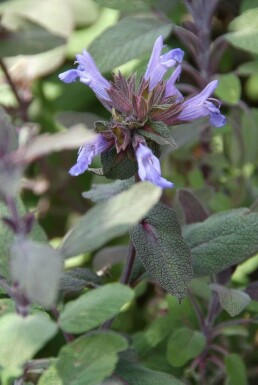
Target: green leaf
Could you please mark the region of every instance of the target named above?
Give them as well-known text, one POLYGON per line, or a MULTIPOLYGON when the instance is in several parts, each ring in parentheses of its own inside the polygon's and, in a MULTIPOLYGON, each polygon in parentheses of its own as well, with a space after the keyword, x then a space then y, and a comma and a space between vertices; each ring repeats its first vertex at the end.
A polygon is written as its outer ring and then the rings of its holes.
POLYGON ((123 157, 118 155, 115 147, 112 147, 111 149, 101 154, 101 162, 103 166, 103 172, 106 178, 113 179, 119 179, 126 180, 136 174, 138 168, 137 161, 130 159, 125 153, 123 157))
POLYGON ((0 318, 0 337, 1 341, 0 348, 0 361, 1 369, 5 378, 21 375, 23 370, 22 366, 38 352, 46 343, 49 340, 54 336, 57 331, 57 325, 48 318, 37 315, 30 315, 24 318, 16 314, 7 314, 0 318))
POLYGON ((36 54, 53 49, 54 48, 63 44, 67 41, 62 37, 51 33, 37 24, 27 21, 23 26, 23 28, 16 32, 6 31, 4 37, 1 38, 0 43, 0 58, 15 56, 20 55, 29 55, 36 54))
POLYGON ((161 189, 148 182, 138 183, 128 190, 121 193, 107 201, 96 206, 88 211, 68 234, 64 240, 61 250, 65 257, 69 257, 86 252, 95 250, 110 240, 123 234, 142 219, 159 199, 161 194, 161 189))
POLYGON ((228 381, 227 385, 246 385, 248 384, 247 377, 246 368, 244 363, 242 359, 239 355, 235 354, 231 354, 225 358, 226 369, 227 373, 228 381))
POLYGON ((241 94, 241 84, 239 79, 236 75, 232 73, 227 73, 229 74, 217 75, 217 79, 219 80, 218 86, 215 91, 216 96, 223 101, 224 101, 230 104, 237 104, 239 101, 241 94))
POLYGON ((102 202, 107 200, 125 190, 126 190, 134 184, 134 178, 129 178, 131 179, 123 180, 118 180, 114 182, 110 183, 100 184, 93 184, 91 188, 91 190, 87 191, 82 194, 83 197, 91 200, 94 202, 102 202))
POLYGON ((161 145, 170 145, 173 149, 177 149, 177 145, 173 138, 170 136, 170 132, 168 126, 162 122, 151 122, 151 123, 147 125, 154 131, 147 131, 142 129, 138 130, 138 133, 149 139, 150 139, 157 143, 161 145))
POLYGON ((207 127, 207 119, 203 118, 202 119, 198 119, 198 120, 188 124, 178 125, 170 127, 170 131, 172 139, 174 140, 177 145, 177 148, 180 148, 191 143, 198 141, 200 137, 201 132, 207 127))
POLYGON ((223 309, 227 311, 228 314, 232 317, 233 317, 241 313, 246 307, 250 302, 251 300, 250 296, 246 293, 240 290, 233 289, 229 289, 221 285, 217 284, 209 284, 210 288, 217 293, 219 297, 220 303, 223 309))
POLYGON ((146 11, 150 10, 153 0, 131 0, 130 2, 127 0, 95 0, 95 2, 101 6, 109 8, 112 8, 120 10, 124 12, 129 12, 131 11, 135 12, 146 11))
POLYGON ((52 306, 55 302, 57 297, 59 285, 59 280, 61 276, 62 262, 62 258, 59 252, 48 245, 30 240, 29 239, 17 237, 17 238, 11 248, 11 261, 10 265, 11 269, 11 275, 14 282, 18 282, 20 287, 27 298, 32 302, 38 303, 48 308, 52 306))
POLYGON ((258 72, 258 61, 249 61, 251 62, 246 62, 242 64, 239 66, 238 67, 236 71, 238 75, 247 76, 254 74, 258 72))
POLYGON ((203 350, 205 348, 206 342, 204 335, 197 331, 194 331, 184 327, 179 329, 175 331, 168 341, 167 350, 167 358, 170 364, 175 367, 179 367, 185 365, 189 360, 198 356, 203 350))
POLYGON ((152 15, 139 15, 127 17, 121 20, 114 26, 107 29, 98 37, 95 40, 90 47, 89 50, 96 62, 102 72, 108 71, 126 62, 139 56, 139 55, 152 49, 155 40, 161 35, 165 38, 168 36, 172 28, 172 24, 166 21, 164 21, 152 15))
POLYGON ((151 370, 140 365, 130 363, 125 361, 120 361, 116 370, 116 375, 122 378, 123 382, 129 385, 183 385, 183 382, 182 382, 173 376, 167 373, 151 370))
POLYGON ((258 252, 258 213, 253 213, 248 209, 242 208, 240 209, 235 209, 215 214, 211 216, 203 222, 189 225, 184 228, 183 235, 186 242, 191 250, 193 261, 194 277, 215 274, 229 267, 239 263, 252 256, 258 252))
MULTIPOLYGON (((10 248, 13 241, 14 237, 13 231, 0 220, 0 267, 1 275, 5 276, 8 280, 10 274, 9 273, 9 260, 10 248)), ((46 237, 41 227, 36 223, 33 228, 30 234, 30 239, 41 241, 46 241, 46 237)), ((9 209, 4 203, 0 201, 0 217, 7 217, 9 214, 9 209)), ((26 211, 24 206, 21 200, 18 197, 16 200, 17 210, 20 215, 24 215, 26 211)))
POLYGON ((63 274, 60 280, 60 290, 65 294, 67 294, 81 291, 82 290, 86 287, 94 287, 97 285, 101 284, 102 278, 96 274, 96 273, 91 270, 87 268, 80 268, 79 267, 69 270, 64 273, 63 274))
POLYGON ((180 301, 186 295, 189 283, 192 277, 192 265, 190 251, 183 239, 179 222, 174 211, 167 206, 162 204, 157 204, 145 218, 143 223, 137 225, 130 231, 130 236, 135 247, 137 256, 141 258, 143 265, 153 278, 165 289, 172 294, 178 297, 180 301))
POLYGON ((111 283, 92 290, 81 296, 76 300, 68 302, 61 314, 60 319, 60 325, 63 330, 70 333, 79 333, 86 332, 100 325, 105 321, 110 319, 120 312, 121 307, 132 299, 134 294, 133 291, 126 286, 118 283, 111 283))
POLYGON ((227 33, 224 37, 234 46, 241 49, 249 51, 249 52, 257 54, 258 52, 258 8, 252 8, 254 9, 249 9, 233 20, 230 24, 229 29, 235 32, 227 33))
POLYGON ((118 360, 118 353, 126 349, 127 347, 127 343, 125 339, 119 335, 112 332, 99 332, 77 338, 77 340, 62 348, 58 358, 57 362, 46 371, 38 384, 41 385, 96 385, 112 374, 118 360))

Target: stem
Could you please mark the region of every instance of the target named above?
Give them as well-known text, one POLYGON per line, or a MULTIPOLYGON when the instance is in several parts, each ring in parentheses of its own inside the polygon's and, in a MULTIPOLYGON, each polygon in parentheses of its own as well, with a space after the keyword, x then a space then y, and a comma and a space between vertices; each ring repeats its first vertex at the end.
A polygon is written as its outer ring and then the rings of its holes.
POLYGON ((132 243, 130 241, 129 248, 127 258, 125 263, 123 271, 120 279, 120 283, 127 284, 129 283, 130 278, 132 271, 135 259, 136 252, 134 247, 132 243))
MULTIPOLYGON (((74 340, 74 336, 70 334, 63 331, 62 331, 65 341, 68 343, 72 342, 74 340)), ((59 323, 59 317, 60 315, 59 310, 55 307, 54 306, 51 310, 54 317, 57 322, 58 325, 59 323)))
POLYGON ((248 319, 241 319, 233 320, 221 323, 216 327, 213 330, 212 334, 212 338, 213 338, 219 335, 223 329, 223 328, 231 326, 240 325, 247 325, 253 323, 258 323, 258 320, 254 319, 255 318, 252 318, 248 319))
POLYGON ((192 304, 195 311, 195 313, 197 317, 201 330, 204 330, 205 324, 204 319, 204 315, 201 308, 199 304, 195 298, 190 290, 188 292, 188 296, 192 304))

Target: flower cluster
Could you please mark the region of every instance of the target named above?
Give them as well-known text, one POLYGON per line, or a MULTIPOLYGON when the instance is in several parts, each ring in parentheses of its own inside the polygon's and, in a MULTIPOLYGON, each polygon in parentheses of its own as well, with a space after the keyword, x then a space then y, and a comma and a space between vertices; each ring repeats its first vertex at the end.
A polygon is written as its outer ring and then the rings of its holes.
POLYGON ((77 162, 70 170, 71 175, 79 175, 87 169, 95 156, 101 154, 104 175, 110 178, 127 179, 137 172, 140 179, 149 181, 163 188, 172 187, 173 184, 162 177, 159 159, 159 146, 163 144, 175 144, 170 137, 168 126, 190 122, 201 117, 209 116, 210 122, 213 126, 219 127, 225 124, 225 118, 220 112, 218 102, 218 107, 213 103, 214 99, 209 99, 217 86, 216 80, 209 83, 201 93, 185 101, 182 95, 176 87, 175 83, 181 72, 181 65, 184 53, 181 49, 173 49, 163 54, 163 40, 161 36, 156 40, 145 74, 141 79, 138 86, 134 75, 126 79, 119 73, 115 75, 113 81, 108 81, 102 76, 90 54, 85 49, 81 55, 76 55, 78 65, 77 69, 72 69, 60 74, 58 78, 67 83, 73 82, 78 78, 83 83, 90 87, 104 106, 109 110, 112 116, 109 122, 96 122, 95 129, 98 134, 92 143, 87 144, 80 149, 77 162), (168 69, 174 67, 174 71, 167 81, 162 80, 168 69))

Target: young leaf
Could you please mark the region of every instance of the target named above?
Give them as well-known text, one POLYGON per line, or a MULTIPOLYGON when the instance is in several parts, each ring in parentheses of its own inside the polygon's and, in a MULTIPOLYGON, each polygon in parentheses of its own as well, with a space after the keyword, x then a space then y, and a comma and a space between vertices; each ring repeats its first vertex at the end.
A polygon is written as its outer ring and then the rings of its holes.
POLYGON ((180 300, 186 295, 189 283, 192 277, 192 263, 189 249, 183 239, 181 232, 181 228, 176 215, 174 211, 165 205, 161 204, 157 204, 144 219, 144 221, 133 228, 130 232, 130 236, 135 247, 137 256, 139 256, 145 268, 151 275, 161 286, 180 300))
POLYGON ((132 290, 126 286, 118 283, 114 283, 112 284, 108 284, 88 292, 82 295, 76 300, 68 302, 61 314, 60 319, 60 325, 63 330, 70 333, 81 333, 86 332, 100 325, 105 321, 110 319, 118 314, 124 304, 132 300, 134 294, 132 290))
POLYGON ((203 276, 217 273, 229 267, 239 263, 256 254, 258 250, 258 213, 249 211, 251 210, 242 208, 240 209, 235 209, 215 214, 211 216, 203 222, 189 225, 184 228, 183 234, 184 238, 190 249, 193 258, 194 276, 203 276))
POLYGON ((64 240, 61 251, 65 257, 69 257, 95 250, 113 238, 122 235, 143 218, 159 199, 161 194, 161 189, 148 182, 138 183, 128 190, 117 195, 106 202, 99 204, 88 211, 68 234, 64 240))
POLYGON ((175 367, 179 367, 185 365, 189 360, 198 356, 202 351, 205 347, 206 343, 204 335, 197 331, 194 331, 187 328, 180 328, 174 332, 168 341, 167 350, 167 358, 170 364, 175 367))
POLYGON ((239 355, 235 354, 231 354, 225 358, 226 369, 227 373, 228 380, 227 385, 246 385, 248 384, 247 379, 246 367, 242 359, 239 355))
POLYGON ((21 289, 31 302, 35 302, 49 308, 55 303, 57 296, 59 284, 59 280, 61 276, 62 262, 62 258, 59 252, 53 249, 48 245, 23 238, 17 238, 11 248, 11 275, 14 282, 18 282, 21 289))
POLYGON ((161 35, 165 38, 168 36, 172 28, 172 24, 152 15, 145 16, 139 15, 141 16, 132 16, 122 19, 114 26, 107 29, 98 37, 94 41, 89 50, 101 71, 103 72, 111 70, 120 65, 134 58, 147 51, 152 49, 153 43, 157 37, 161 35))
POLYGON ((26 361, 32 358, 38 350, 39 350, 44 346, 46 342, 54 336, 57 331, 57 325, 47 317, 43 317, 39 315, 30 315, 24 318, 15 314, 7 314, 0 318, 0 338, 1 342, 0 347, 0 365, 3 372, 2 376, 7 377, 18 376, 22 374, 23 369, 22 367, 26 361))
POLYGON ((125 339, 119 335, 112 332, 98 332, 80 337, 70 344, 63 347, 59 355, 57 362, 47 370, 39 381, 39 385, 96 385, 112 374, 118 360, 118 353, 126 349, 127 347, 127 343, 125 339))
POLYGON ((250 296, 244 292, 240 290, 234 289, 229 289, 221 285, 217 284, 209 284, 210 288, 217 293, 219 297, 220 303, 223 309, 227 311, 230 316, 233 317, 241 313, 246 307, 250 302, 251 300, 250 296))

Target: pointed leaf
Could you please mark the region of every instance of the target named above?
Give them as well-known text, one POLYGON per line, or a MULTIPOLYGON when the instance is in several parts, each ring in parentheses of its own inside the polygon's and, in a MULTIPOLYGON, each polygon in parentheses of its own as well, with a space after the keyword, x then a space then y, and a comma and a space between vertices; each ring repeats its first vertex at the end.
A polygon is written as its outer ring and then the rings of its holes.
POLYGON ((186 226, 183 232, 184 238, 190 249, 193 256, 194 276, 203 276, 217 273, 229 267, 239 263, 250 257, 254 256, 258 251, 258 213, 249 211, 251 210, 243 208, 239 209, 235 209, 215 214, 211 216, 202 223, 197 223, 186 226))
POLYGON ((122 180, 118 180, 114 182, 110 183, 100 184, 93 184, 91 188, 91 190, 87 191, 82 194, 83 197, 91 200, 94 202, 102 202, 107 200, 125 190, 126 190, 134 184, 134 178, 129 178, 131 179, 122 180))
POLYGON ((244 363, 242 359, 239 355, 235 354, 231 354, 225 358, 226 369, 227 373, 228 380, 227 385, 246 385, 248 384, 247 377, 246 368, 244 363))
POLYGON ((179 367, 185 365, 189 360, 198 356, 203 350, 205 348, 206 342, 204 335, 197 331, 194 331, 184 327, 177 330, 171 336, 168 341, 167 350, 167 358, 170 364, 175 367, 179 367))
POLYGON ((62 329, 70 333, 79 333, 86 332, 100 325, 105 321, 110 319, 120 312, 121 307, 132 299, 134 294, 132 290, 126 286, 118 283, 111 283, 90 291, 73 301, 68 302, 61 314, 60 319, 60 325, 62 329))
POLYGON ((179 190, 178 191, 178 198, 184 212, 185 218, 186 223, 188 224, 205 221, 204 220, 208 218, 208 213, 207 211, 202 204, 194 194, 192 191, 185 189, 181 189, 179 190))
POLYGON ((161 189, 147 182, 138 183, 128 190, 117 195, 106 202, 99 204, 88 211, 68 234, 64 240, 61 251, 65 257, 69 257, 80 254, 84 252, 95 250, 113 238, 123 234, 142 219, 159 199, 161 194, 161 189))
POLYGON ((233 317, 241 313, 246 307, 250 302, 251 300, 250 296, 246 293, 240 290, 233 289, 229 289, 221 285, 217 284, 209 284, 210 288, 217 293, 219 297, 220 303, 223 309, 227 311, 230 316, 233 317))
POLYGON ((186 295, 189 283, 192 277, 192 263, 189 249, 183 239, 179 222, 174 211, 165 205, 159 204, 153 208, 145 219, 143 223, 137 225, 130 231, 130 236, 135 247, 137 255, 141 258, 142 262, 146 269, 157 282, 165 289, 172 294, 178 297, 180 301, 186 295))

